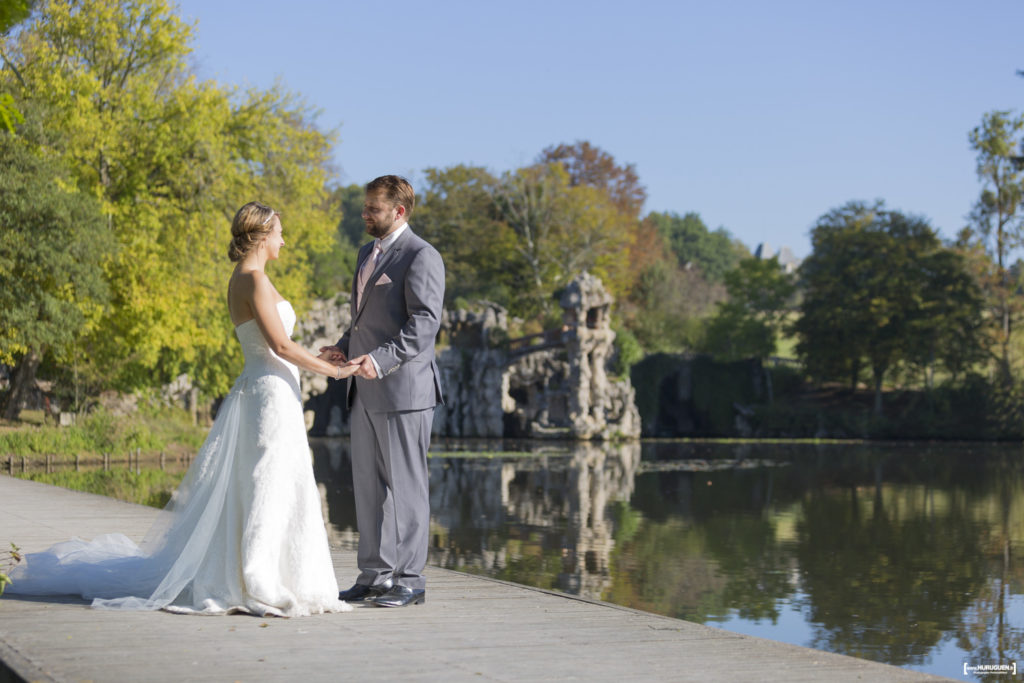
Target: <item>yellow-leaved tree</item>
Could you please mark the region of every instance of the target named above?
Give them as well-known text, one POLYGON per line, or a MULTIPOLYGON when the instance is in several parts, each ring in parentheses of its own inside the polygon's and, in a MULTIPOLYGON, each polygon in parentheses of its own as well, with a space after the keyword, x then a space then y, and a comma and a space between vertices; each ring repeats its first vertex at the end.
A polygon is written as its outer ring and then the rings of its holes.
POLYGON ((225 392, 241 364, 225 305, 225 286, 232 267, 226 256, 232 215, 239 205, 251 200, 265 201, 281 213, 288 251, 272 275, 279 290, 302 312, 308 301, 311 256, 333 248, 337 218, 329 210, 325 188, 334 133, 320 131, 308 106, 283 88, 240 90, 197 78, 186 67, 193 31, 165 0, 44 0, 14 35, 4 39, 3 52, 17 65, 21 80, 0 72, 0 90, 10 94, 50 132, 39 154, 55 157, 68 167, 80 188, 99 198, 113 240, 101 263, 112 299, 97 324, 83 333, 70 360, 87 391, 108 388, 130 389, 158 385, 186 372, 210 395, 225 392))

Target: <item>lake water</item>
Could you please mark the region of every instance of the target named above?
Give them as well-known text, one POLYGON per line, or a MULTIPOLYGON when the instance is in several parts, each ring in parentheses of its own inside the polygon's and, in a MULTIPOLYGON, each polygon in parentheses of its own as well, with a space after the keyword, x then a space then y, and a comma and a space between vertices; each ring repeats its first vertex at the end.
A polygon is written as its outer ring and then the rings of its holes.
MULTIPOLYGON (((1024 554, 1024 462, 1021 445, 938 444, 800 445, 655 442, 621 445, 452 441, 435 443, 431 459, 431 564, 606 601, 739 632, 962 679, 965 666, 1024 663, 1024 554)), ((333 543, 354 549, 356 540, 348 440, 314 439, 315 471, 326 500, 333 543)))

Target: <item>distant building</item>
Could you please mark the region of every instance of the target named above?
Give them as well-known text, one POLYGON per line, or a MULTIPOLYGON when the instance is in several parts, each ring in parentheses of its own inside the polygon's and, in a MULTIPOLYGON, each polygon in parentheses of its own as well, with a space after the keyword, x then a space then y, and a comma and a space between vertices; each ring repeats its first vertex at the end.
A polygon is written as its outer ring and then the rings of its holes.
POLYGON ((775 256, 784 272, 788 274, 796 271, 802 261, 794 255, 791 249, 787 246, 783 246, 773 254, 771 246, 767 243, 760 243, 754 251, 754 256, 759 259, 766 259, 775 256))
POLYGON ((794 273, 801 263, 801 260, 795 256, 789 247, 783 246, 777 254, 779 264, 786 273, 794 273))

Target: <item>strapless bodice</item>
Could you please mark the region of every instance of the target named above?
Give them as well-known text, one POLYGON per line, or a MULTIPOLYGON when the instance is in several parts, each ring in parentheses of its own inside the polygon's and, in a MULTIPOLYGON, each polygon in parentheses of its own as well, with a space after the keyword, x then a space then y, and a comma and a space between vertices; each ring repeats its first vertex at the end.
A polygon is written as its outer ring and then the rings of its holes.
MULTIPOLYGON (((241 345, 245 361, 244 375, 261 374, 280 374, 282 367, 286 368, 289 374, 298 377, 297 369, 292 364, 276 355, 270 348, 255 319, 251 319, 235 327, 235 333, 241 345)), ((287 335, 291 338, 296 321, 296 315, 290 303, 286 299, 277 303, 276 307, 287 335)))

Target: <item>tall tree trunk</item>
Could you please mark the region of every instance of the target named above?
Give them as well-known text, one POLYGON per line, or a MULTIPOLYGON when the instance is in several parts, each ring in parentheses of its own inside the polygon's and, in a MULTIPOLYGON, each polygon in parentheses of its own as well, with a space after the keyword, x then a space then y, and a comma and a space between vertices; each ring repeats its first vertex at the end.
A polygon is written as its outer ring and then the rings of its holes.
POLYGON ((877 416, 882 416, 883 412, 882 393, 882 382, 884 374, 884 368, 875 368, 874 371, 875 389, 874 404, 874 414, 877 416))
MULTIPOLYGON (((1006 226, 1010 219, 1010 215, 1004 215, 1002 203, 999 201, 997 221, 997 263, 999 282, 1001 329, 1001 378, 1004 384, 1009 385, 1012 381, 1010 366, 1010 322, 1009 285, 1007 272, 1004 266, 1004 253, 1007 245, 1006 226)), ((996 183, 998 197, 1003 195, 997 176, 996 183)))
POLYGON ((32 387, 35 383, 36 373, 42 358, 41 350, 30 349, 23 357, 16 367, 11 378, 11 387, 3 413, 3 418, 7 420, 17 420, 25 407, 32 387))
POLYGON ((1002 347, 1001 368, 1002 379, 1005 385, 1009 385, 1012 381, 1012 377, 1010 359, 1010 307, 1007 295, 1004 288, 1002 300, 1002 336, 1001 343, 1002 347))

